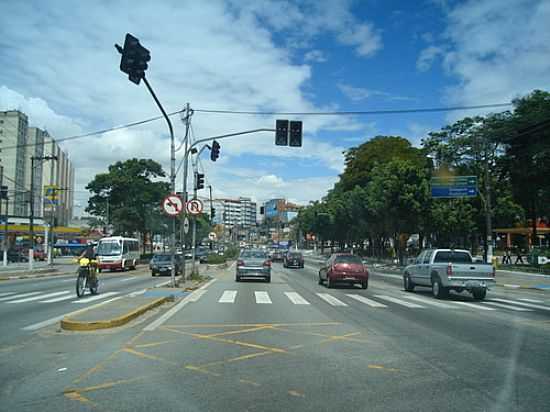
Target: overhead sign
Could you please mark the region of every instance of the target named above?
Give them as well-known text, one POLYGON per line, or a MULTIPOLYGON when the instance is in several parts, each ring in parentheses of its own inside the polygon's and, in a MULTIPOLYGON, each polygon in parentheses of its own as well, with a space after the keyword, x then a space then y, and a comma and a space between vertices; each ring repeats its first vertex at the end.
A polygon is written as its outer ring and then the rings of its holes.
POLYGON ((164 198, 162 203, 162 207, 165 213, 171 216, 176 216, 183 211, 183 201, 177 194, 171 194, 164 198))
POLYGON ((190 223, 189 224, 189 220, 186 216, 183 224, 184 232, 186 235, 189 231, 190 223))
POLYGON ((431 194, 433 198, 451 198, 474 197, 478 195, 477 182, 477 176, 450 176, 446 177, 433 177, 431 180, 431 194))
POLYGON ((202 213, 203 209, 203 203, 198 199, 193 199, 189 201, 188 201, 186 205, 186 209, 189 214, 196 215, 202 213))

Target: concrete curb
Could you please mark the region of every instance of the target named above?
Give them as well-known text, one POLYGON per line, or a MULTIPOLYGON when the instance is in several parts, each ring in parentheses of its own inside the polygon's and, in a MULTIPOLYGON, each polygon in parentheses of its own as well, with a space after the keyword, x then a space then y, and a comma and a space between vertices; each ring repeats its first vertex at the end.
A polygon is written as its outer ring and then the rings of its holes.
POLYGON ((112 319, 86 322, 77 321, 65 318, 60 321, 61 328, 65 330, 80 331, 87 331, 113 328, 121 326, 136 318, 149 310, 161 305, 169 301, 173 301, 174 300, 173 296, 166 296, 155 300, 147 304, 143 305, 132 311, 118 317, 112 319))
POLYGON ((31 272, 31 274, 25 274, 19 275, 16 273, 8 274, 4 275, 0 274, 0 280, 26 279, 35 278, 39 278, 53 276, 66 275, 70 272, 59 272, 59 269, 49 269, 47 270, 39 270, 31 272))
POLYGON ((550 291, 549 289, 541 288, 541 287, 525 285, 513 284, 503 284, 497 283, 496 286, 500 286, 505 288, 514 289, 536 290, 538 291, 545 292, 550 291))

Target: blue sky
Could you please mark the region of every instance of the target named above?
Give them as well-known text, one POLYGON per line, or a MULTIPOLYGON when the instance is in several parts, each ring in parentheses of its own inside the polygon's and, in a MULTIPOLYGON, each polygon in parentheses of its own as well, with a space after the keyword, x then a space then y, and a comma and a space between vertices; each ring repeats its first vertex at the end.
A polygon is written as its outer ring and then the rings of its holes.
MULTIPOLYGON (((118 69, 119 57, 112 44, 123 42, 126 31, 135 34, 152 53, 148 78, 168 111, 180 110, 188 101, 194 109, 206 108, 244 110, 305 111, 398 109, 500 103, 550 84, 550 3, 542 0, 410 1, 352 0, 280 1, 226 0, 204 2, 166 1, 150 4, 125 1, 81 3, 77 9, 68 1, 6 2, 0 20, 0 110, 21 109, 29 115, 31 124, 48 130, 56 138, 130 122, 157 115, 157 110, 143 85, 137 88, 118 69)), ((468 114, 481 112, 461 112, 353 117, 304 117, 304 145, 301 149, 274 147, 272 134, 264 134, 223 142, 219 162, 211 163, 206 155, 201 162, 216 197, 250 196, 259 202, 275 196, 302 203, 320 198, 332 187, 343 167, 342 151, 378 135, 401 135, 417 146, 424 135, 468 114)), ((169 168, 169 146, 165 123, 155 122, 143 126, 63 144, 77 168, 77 202, 85 205, 84 185, 113 162, 131 157, 151 157, 169 168)), ((192 119, 195 138, 273 125, 276 117, 216 115, 196 112, 192 119)), ((183 124, 177 116, 173 118, 178 140, 183 134, 183 124)))

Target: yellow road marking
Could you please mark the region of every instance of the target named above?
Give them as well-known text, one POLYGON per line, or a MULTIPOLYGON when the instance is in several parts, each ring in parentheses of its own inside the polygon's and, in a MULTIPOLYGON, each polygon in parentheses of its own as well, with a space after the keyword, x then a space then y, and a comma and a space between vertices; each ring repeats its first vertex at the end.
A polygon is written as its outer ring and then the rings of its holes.
POLYGON ((164 325, 165 327, 176 328, 208 328, 210 327, 214 328, 233 327, 248 327, 271 326, 329 326, 340 325, 342 322, 298 322, 296 323, 265 323, 233 324, 217 324, 213 323, 209 324, 174 324, 164 325))
POLYGON ((139 344, 133 346, 136 348, 145 348, 158 346, 169 343, 176 342, 176 340, 174 339, 172 340, 167 340, 163 341, 155 342, 144 344, 139 344))
POLYGON ((69 399, 78 401, 84 403, 88 403, 94 405, 96 405, 89 399, 83 396, 78 392, 74 391, 76 392, 68 392, 63 395, 69 399))
POLYGON ((361 332, 356 332, 354 333, 350 333, 343 335, 336 335, 330 336, 326 339, 323 340, 319 342, 320 344, 325 343, 336 341, 349 341, 354 342, 365 343, 368 341, 364 340, 350 338, 353 336, 359 335, 360 333, 361 332))
POLYGON ((200 365, 199 367, 203 368, 220 365, 226 363, 230 363, 239 361, 243 360, 252 359, 256 357, 262 356, 270 354, 271 354, 275 353, 271 351, 264 351, 262 352, 258 352, 250 354, 240 356, 223 360, 217 361, 212 362, 200 365))
POLYGON ((163 358, 156 356, 137 351, 131 348, 124 348, 123 351, 134 355, 140 357, 147 359, 154 360, 169 364, 175 366, 179 365, 178 364, 174 362, 169 361, 163 358))
POLYGON ((106 389, 123 384, 127 384, 150 377, 151 375, 147 376, 140 376, 128 379, 124 379, 115 381, 110 381, 100 384, 86 387, 70 389, 65 389, 64 394, 77 392, 78 393, 86 392, 90 392, 102 389, 106 389))
POLYGON ((220 374, 206 370, 202 368, 192 365, 186 365, 185 368, 186 369, 199 372, 210 375, 217 376, 217 377, 221 376, 220 374))
POLYGON ((226 336, 227 335, 244 333, 257 331, 266 329, 270 329, 273 327, 269 325, 264 325, 262 326, 255 327, 251 328, 241 329, 231 331, 223 332, 212 334, 205 335, 205 336, 212 337, 226 336))
POLYGON ((367 366, 369 367, 367 368, 372 369, 376 369, 388 371, 393 372, 397 372, 400 370, 393 368, 387 368, 382 365, 377 365, 371 364, 367 366))
POLYGON ((304 397, 306 396, 302 393, 295 390, 289 390, 288 393, 293 396, 298 397, 304 397))

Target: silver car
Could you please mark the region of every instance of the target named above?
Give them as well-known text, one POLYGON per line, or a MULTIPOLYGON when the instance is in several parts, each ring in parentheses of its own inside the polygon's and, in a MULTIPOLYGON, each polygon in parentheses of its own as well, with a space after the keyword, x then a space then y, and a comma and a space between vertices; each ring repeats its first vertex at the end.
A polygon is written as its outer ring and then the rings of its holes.
POLYGON ((238 282, 243 278, 262 278, 269 282, 271 281, 271 261, 265 251, 261 250, 256 250, 244 249, 241 253, 237 261, 236 272, 236 281, 238 282))

